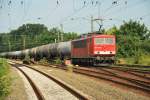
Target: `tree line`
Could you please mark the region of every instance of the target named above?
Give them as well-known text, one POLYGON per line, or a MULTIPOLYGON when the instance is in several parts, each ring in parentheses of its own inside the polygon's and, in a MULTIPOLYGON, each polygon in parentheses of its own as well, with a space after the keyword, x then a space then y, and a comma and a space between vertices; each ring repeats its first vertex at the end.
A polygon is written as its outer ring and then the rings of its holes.
POLYGON ((58 42, 62 41, 66 41, 74 39, 78 37, 77 33, 73 32, 71 32, 65 33, 60 30, 57 28, 53 28, 49 30, 48 29, 47 27, 42 24, 25 24, 19 27, 19 28, 8 33, 1 33, 0 36, 0 52, 4 52, 11 51, 21 50, 38 46, 50 43, 58 42))

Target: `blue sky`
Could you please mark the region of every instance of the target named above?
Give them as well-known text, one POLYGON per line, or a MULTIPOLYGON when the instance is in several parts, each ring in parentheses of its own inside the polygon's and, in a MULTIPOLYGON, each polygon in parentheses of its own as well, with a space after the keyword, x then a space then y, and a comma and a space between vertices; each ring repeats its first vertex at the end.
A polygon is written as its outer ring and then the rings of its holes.
MULTIPOLYGON (((103 24, 103 28, 107 29, 113 26, 114 25, 118 26, 122 24, 123 20, 127 21, 131 19, 140 21, 140 23, 144 23, 150 30, 150 0, 4 0, 0 0, 0 33, 4 32, 8 32, 14 29, 16 29, 23 24, 30 23, 40 23, 46 25, 49 29, 55 27, 56 27, 60 28, 60 24, 63 24, 63 30, 66 32, 74 32, 83 33, 90 32, 91 30, 90 21, 91 15, 95 18, 100 18, 104 19, 103 24), (113 2, 117 1, 117 3, 113 2), (141 21, 140 17, 142 17, 141 21), (114 3, 116 4, 111 4, 114 3), (113 20, 108 20, 111 19, 113 20)), ((94 24, 94 31, 98 30, 98 25, 95 21, 94 24)))

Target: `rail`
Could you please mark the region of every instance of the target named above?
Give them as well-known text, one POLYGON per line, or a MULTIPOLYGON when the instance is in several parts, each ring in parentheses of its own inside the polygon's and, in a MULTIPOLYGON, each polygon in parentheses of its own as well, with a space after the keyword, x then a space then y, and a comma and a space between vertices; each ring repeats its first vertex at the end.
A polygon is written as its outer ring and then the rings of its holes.
POLYGON ((43 75, 52 80, 67 90, 75 96, 81 100, 92 100, 92 97, 85 94, 78 90, 67 84, 55 77, 51 75, 46 74, 46 73, 41 71, 29 66, 29 65, 22 64, 15 62, 16 64, 25 66, 26 67, 34 70, 38 72, 43 75))

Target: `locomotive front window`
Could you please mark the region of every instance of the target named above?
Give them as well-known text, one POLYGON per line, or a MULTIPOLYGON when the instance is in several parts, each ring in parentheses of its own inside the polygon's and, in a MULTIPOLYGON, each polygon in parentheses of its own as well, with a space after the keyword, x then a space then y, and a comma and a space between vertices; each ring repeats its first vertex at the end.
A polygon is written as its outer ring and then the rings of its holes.
POLYGON ((95 38, 95 44, 113 44, 113 38, 95 38))
POLYGON ((108 44, 112 44, 113 42, 113 38, 105 38, 105 43, 108 44))
POLYGON ((98 44, 104 44, 104 38, 95 38, 95 43, 98 44))

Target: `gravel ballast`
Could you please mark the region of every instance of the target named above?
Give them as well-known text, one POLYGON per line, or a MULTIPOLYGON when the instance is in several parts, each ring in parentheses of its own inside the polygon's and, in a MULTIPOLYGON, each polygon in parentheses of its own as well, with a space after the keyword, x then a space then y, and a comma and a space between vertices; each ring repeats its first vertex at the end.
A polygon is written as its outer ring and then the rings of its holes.
POLYGON ((24 66, 20 67, 33 81, 40 90, 46 100, 78 100, 76 97, 66 90, 53 81, 49 79, 41 74, 33 70, 26 67, 22 67, 24 66))
POLYGON ((127 90, 122 90, 124 89, 117 88, 111 84, 108 83, 108 85, 105 81, 91 78, 87 76, 79 74, 68 72, 67 71, 55 68, 49 67, 38 65, 33 65, 35 66, 31 66, 42 71, 46 72, 46 73, 57 77, 62 80, 71 85, 77 89, 85 93, 86 94, 87 94, 98 100, 149 100, 150 98, 148 97, 146 97, 142 95, 137 94, 127 90))

